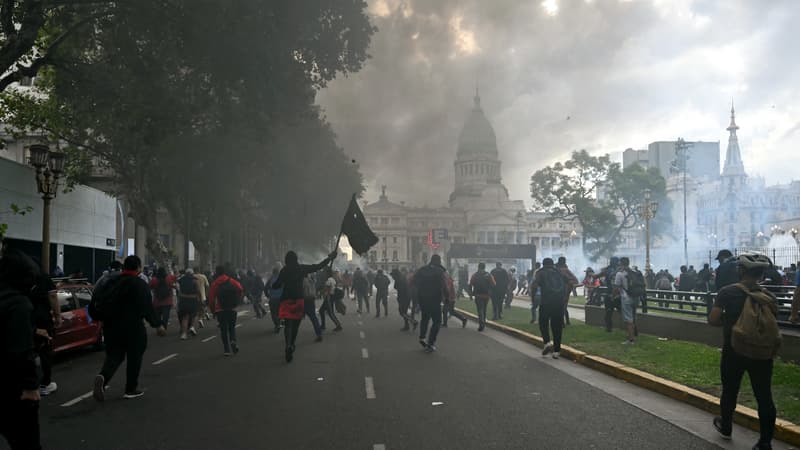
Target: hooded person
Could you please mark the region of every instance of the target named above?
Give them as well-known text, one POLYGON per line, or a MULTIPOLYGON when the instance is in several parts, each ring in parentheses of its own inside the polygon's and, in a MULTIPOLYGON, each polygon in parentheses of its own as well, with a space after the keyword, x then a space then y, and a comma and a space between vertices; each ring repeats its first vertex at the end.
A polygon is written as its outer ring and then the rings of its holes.
POLYGON ((31 320, 34 307, 26 294, 31 291, 41 270, 32 259, 23 253, 13 249, 7 249, 0 257, 0 337, 2 344, 0 358, 3 368, 0 372, 0 433, 7 441, 11 448, 40 449, 40 438, 38 412, 40 396, 39 381, 36 368, 33 337, 34 331, 31 320))
POLYGON ((441 325, 442 315, 442 302, 449 300, 447 276, 446 271, 442 265, 441 258, 438 254, 433 254, 429 264, 421 268, 414 274, 412 283, 417 296, 422 314, 419 336, 420 345, 429 353, 436 350, 435 342, 441 325), (432 322, 429 335, 428 332, 428 324, 432 322))
POLYGON ((295 349, 295 344, 300 324, 305 314, 303 279, 308 275, 320 270, 336 258, 337 253, 334 249, 323 261, 313 265, 300 265, 297 254, 293 251, 288 251, 285 256, 285 265, 280 271, 277 278, 272 284, 273 289, 282 289, 281 298, 279 306, 279 318, 284 321, 285 349, 285 358, 287 362, 292 362, 295 349))

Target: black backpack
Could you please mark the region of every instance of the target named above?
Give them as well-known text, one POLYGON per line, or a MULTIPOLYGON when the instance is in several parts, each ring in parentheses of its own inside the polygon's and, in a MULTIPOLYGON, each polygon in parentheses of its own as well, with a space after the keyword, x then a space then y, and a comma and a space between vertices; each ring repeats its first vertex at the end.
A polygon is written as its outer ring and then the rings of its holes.
POLYGON ((102 282, 97 284, 94 288, 88 309, 88 312, 91 318, 96 321, 102 321, 108 318, 111 314, 111 308, 116 295, 117 287, 121 284, 122 276, 120 272, 115 272, 108 275, 102 282))
POLYGON ((227 310, 235 309, 239 304, 240 300, 239 291, 229 278, 228 280, 220 284, 217 290, 217 295, 219 303, 222 309, 227 310))
POLYGON ((490 294, 491 284, 490 274, 485 272, 481 274, 476 274, 473 285, 472 290, 472 295, 486 295, 490 294))
POLYGON ((628 280, 628 285, 627 292, 628 296, 638 298, 646 295, 646 286, 643 274, 637 270, 627 269, 626 272, 628 280))
POLYGON ((441 299, 443 295, 443 271, 436 267, 429 265, 418 270, 414 276, 414 286, 416 289, 417 294, 420 299, 428 299, 432 300, 437 298, 441 299))
POLYGON ((199 294, 196 282, 196 278, 192 275, 185 275, 178 280, 179 291, 182 296, 195 296, 199 294))
POLYGON ((542 268, 541 271, 542 283, 541 288, 543 301, 562 301, 566 292, 566 283, 564 277, 559 270, 552 268, 542 268))

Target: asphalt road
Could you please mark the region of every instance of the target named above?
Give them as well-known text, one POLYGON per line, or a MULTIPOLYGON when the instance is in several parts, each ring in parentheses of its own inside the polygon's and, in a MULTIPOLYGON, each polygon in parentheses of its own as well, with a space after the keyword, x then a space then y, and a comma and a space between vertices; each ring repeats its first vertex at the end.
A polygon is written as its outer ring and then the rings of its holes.
MULTIPOLYGON (((90 392, 91 383, 102 362, 102 353, 83 351, 61 356, 53 374, 60 390, 41 402, 42 441, 45 449, 316 449, 465 449, 606 448, 610 449, 717 448, 714 444, 558 369, 556 364, 573 363, 532 357, 477 332, 473 323, 463 330, 457 320, 441 331, 436 354, 424 354, 413 333, 399 331, 402 323, 393 309, 387 318, 349 313, 343 318, 344 332, 327 332, 322 343, 314 343, 310 323, 303 321, 294 363, 286 364, 283 358, 283 336, 272 334, 270 321, 254 319, 251 312, 240 316, 239 338, 240 354, 225 358, 214 326, 199 330, 200 336, 181 342, 174 327, 165 339, 151 335, 140 382, 147 394, 136 400, 123 400, 124 367, 117 373, 102 405, 82 396, 90 392)), ((390 309, 397 303, 390 298, 390 309)))

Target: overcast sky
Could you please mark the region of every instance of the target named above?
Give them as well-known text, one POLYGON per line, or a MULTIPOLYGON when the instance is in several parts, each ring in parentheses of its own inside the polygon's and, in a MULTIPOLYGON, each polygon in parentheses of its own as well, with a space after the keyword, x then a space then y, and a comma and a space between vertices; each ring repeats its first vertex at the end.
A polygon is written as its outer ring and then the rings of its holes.
POLYGON ((529 179, 534 170, 567 158, 573 150, 584 148, 594 153, 616 153, 628 148, 645 148, 650 141, 676 139, 720 141, 724 160, 731 98, 735 99, 743 158, 748 172, 766 177, 767 184, 790 181, 797 173, 800 130, 800 50, 796 45, 800 6, 798 0, 729 0, 707 1, 675 0, 533 0, 368 0, 369 12, 379 30, 372 39, 371 58, 360 73, 334 81, 317 96, 346 151, 359 162, 368 186, 367 199, 374 201, 384 183, 392 200, 432 206, 445 205, 453 186, 453 168, 459 132, 471 108, 476 82, 480 87, 483 109, 495 129, 504 181, 513 199, 521 199, 530 206, 529 179))

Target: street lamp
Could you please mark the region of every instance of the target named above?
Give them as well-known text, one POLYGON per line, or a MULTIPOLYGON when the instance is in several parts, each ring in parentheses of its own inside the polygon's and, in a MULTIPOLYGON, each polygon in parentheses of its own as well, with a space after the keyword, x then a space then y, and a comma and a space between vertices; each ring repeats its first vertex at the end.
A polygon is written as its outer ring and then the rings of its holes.
POLYGON ((658 207, 658 201, 651 201, 651 189, 645 189, 644 194, 644 203, 637 206, 637 212, 641 218, 645 219, 645 236, 646 260, 645 269, 651 269, 650 260, 650 221, 655 217, 658 207))
POLYGON ((717 234, 714 233, 710 233, 708 236, 709 240, 713 242, 714 244, 714 249, 717 249, 718 245, 718 238, 717 234))
POLYGON ((58 181, 63 173, 66 160, 64 153, 51 151, 47 145, 41 144, 34 144, 29 147, 29 162, 36 170, 35 176, 37 184, 37 189, 43 200, 42 245, 41 262, 42 270, 49 275, 50 251, 50 201, 56 197, 58 188, 58 181))

